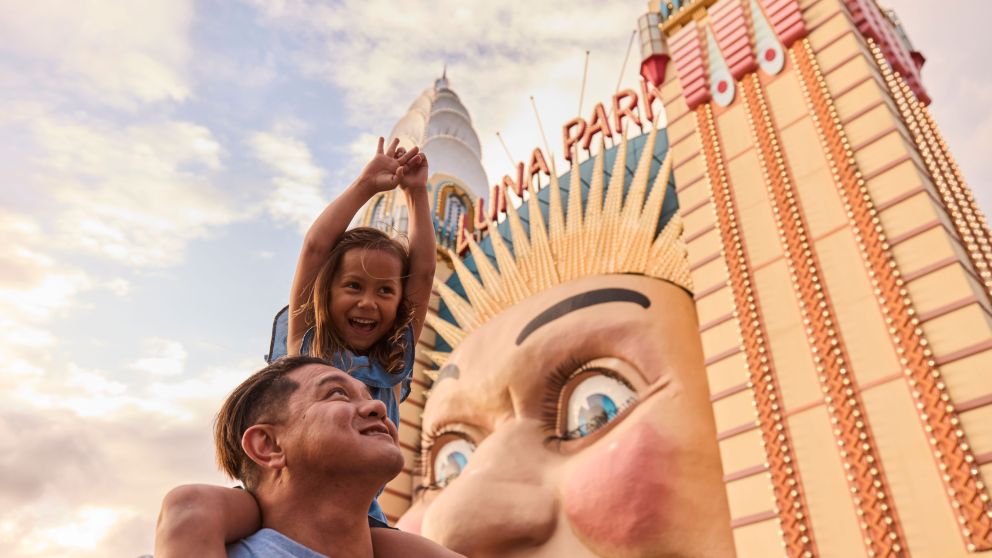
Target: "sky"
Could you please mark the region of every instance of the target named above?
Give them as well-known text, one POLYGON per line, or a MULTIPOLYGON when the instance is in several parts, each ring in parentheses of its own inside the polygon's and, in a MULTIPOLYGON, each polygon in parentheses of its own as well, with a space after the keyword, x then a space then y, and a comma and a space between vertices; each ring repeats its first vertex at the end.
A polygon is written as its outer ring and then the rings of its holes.
MULTIPOLYGON (((136 556, 150 552, 160 499, 170 487, 187 482, 227 483, 212 461, 211 420, 225 394, 263 363, 274 312, 285 305, 302 234, 322 207, 352 181, 376 143, 447 64, 449 82, 471 114, 483 146, 483 161, 491 182, 512 168, 495 134, 500 131, 513 158, 521 159, 541 141, 529 98, 533 95, 554 152, 561 153, 558 128, 578 111, 584 52, 591 51, 583 112, 610 97, 618 82, 635 87, 639 57, 636 48, 622 73, 629 38, 646 2, 551 1, 513 0, 497 2, 346 0, 330 3, 277 0, 0 1, 0 350, 0 527, 0 556, 136 556)), ((935 12, 931 1, 883 0, 898 12, 913 42, 929 59, 922 73, 934 115, 986 215, 992 207, 992 76, 984 54, 992 51, 992 34, 980 26, 992 10, 983 0, 960 0, 935 12)))

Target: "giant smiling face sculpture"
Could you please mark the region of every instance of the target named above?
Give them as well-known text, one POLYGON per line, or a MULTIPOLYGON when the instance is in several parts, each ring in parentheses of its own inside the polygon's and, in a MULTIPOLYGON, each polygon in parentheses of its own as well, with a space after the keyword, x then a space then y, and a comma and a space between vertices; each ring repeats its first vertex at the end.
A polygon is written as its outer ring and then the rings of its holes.
POLYGON ((581 278, 538 294, 500 314, 464 339, 440 373, 423 414, 426 465, 424 482, 431 486, 400 523, 467 556, 586 556, 733 556, 728 511, 693 302, 685 290, 664 281, 633 274, 581 278))

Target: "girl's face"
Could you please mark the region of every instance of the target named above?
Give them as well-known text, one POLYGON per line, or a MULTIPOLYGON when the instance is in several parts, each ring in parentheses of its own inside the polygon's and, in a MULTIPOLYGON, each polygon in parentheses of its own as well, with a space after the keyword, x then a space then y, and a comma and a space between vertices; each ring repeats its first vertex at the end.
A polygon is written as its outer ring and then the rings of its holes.
POLYGON ((343 255, 335 271, 331 286, 331 319, 334 327, 351 349, 361 351, 367 350, 392 328, 402 296, 402 262, 394 255, 382 250, 352 249, 343 255))

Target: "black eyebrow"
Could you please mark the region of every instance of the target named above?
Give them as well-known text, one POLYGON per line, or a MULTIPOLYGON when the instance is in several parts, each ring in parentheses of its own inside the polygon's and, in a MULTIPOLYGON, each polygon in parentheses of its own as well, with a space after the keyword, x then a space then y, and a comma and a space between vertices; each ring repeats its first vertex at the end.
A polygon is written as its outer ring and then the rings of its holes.
POLYGON ((628 289, 616 288, 608 288, 588 291, 565 299, 552 306, 531 320, 521 331, 515 342, 518 346, 537 329, 556 319, 560 318, 571 312, 593 305, 611 302, 632 302, 644 308, 650 307, 650 300, 642 293, 628 289))
MULTIPOLYGON (((316 384, 316 388, 319 388, 328 383, 335 383, 343 387, 348 388, 348 382, 344 379, 335 375, 329 374, 320 379, 316 384)), ((362 388, 363 392, 367 395, 369 399, 373 398, 368 386, 363 383, 362 388)))

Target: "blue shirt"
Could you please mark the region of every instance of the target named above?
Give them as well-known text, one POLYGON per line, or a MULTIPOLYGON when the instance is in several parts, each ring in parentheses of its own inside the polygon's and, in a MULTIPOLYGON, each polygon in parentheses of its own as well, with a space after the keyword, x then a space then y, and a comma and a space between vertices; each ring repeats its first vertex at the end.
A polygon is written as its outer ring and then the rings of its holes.
POLYGON ((328 558, 324 555, 317 553, 276 531, 269 528, 263 528, 250 536, 227 546, 227 558, 328 558))
MULTIPOLYGON (((400 373, 392 374, 386 371, 382 364, 364 355, 358 355, 346 350, 328 359, 336 367, 348 373, 368 386, 372 396, 386 404, 387 415, 398 429, 400 422, 399 404, 409 395, 414 360, 415 344, 412 328, 408 327, 403 333, 407 348, 404 358, 404 368, 400 373), (397 401, 394 389, 397 384, 401 384, 400 397, 397 401)), ((288 306, 275 315, 270 353, 265 359, 270 363, 287 354, 288 320, 288 306)), ((369 510, 369 524, 373 527, 388 527, 388 521, 377 500, 373 500, 369 510)), ((308 355, 313 341, 314 331, 311 327, 305 334, 300 349, 300 355, 308 355)), ((377 495, 382 493, 381 488, 377 495)))

